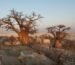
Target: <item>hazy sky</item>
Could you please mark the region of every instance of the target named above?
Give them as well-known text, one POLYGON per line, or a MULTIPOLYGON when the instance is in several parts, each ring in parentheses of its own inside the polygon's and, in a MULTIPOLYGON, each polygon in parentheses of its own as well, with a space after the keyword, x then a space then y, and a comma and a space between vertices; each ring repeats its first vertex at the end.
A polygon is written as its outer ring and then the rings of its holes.
POLYGON ((37 13, 38 14, 40 14, 44 17, 41 21, 41 25, 39 22, 38 25, 40 29, 41 30, 48 26, 56 25, 60 24, 64 24, 68 26, 71 26, 73 31, 75 30, 74 27, 75 29, 75 0, 0 0, 0 18, 3 17, 4 17, 11 12, 9 11, 14 8, 15 9, 18 11, 21 11, 25 13, 26 14, 31 14, 33 11, 37 13))

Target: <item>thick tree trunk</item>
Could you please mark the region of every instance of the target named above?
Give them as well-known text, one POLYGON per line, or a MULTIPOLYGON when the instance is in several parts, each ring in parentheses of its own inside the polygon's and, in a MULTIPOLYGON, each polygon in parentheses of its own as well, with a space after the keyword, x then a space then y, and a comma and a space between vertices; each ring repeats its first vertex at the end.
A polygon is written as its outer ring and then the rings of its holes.
POLYGON ((22 44, 23 45, 27 45, 29 42, 29 33, 26 31, 22 30, 22 31, 18 33, 19 39, 22 44))
POLYGON ((60 40, 58 38, 55 42, 55 48, 62 48, 62 44, 60 40))

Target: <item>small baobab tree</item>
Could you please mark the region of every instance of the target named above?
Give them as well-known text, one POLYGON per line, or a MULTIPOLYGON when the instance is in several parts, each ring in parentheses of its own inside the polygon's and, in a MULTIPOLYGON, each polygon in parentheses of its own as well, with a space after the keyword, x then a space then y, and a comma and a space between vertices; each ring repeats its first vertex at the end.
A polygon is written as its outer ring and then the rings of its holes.
POLYGON ((56 26, 49 27, 47 28, 48 32, 48 33, 52 34, 54 38, 53 39, 54 43, 53 41, 53 47, 60 48, 62 48, 62 44, 61 44, 63 39, 65 38, 68 33, 67 32, 70 28, 71 27, 67 27, 64 25, 58 25, 56 26))
POLYGON ((32 15, 28 16, 26 15, 25 17, 22 12, 18 12, 14 10, 11 10, 10 16, 9 14, 6 18, 4 18, 0 19, 0 23, 1 27, 3 27, 7 30, 11 30, 15 31, 18 35, 19 39, 22 43, 23 44, 28 44, 29 42, 29 34, 37 32, 36 31, 36 21, 37 21, 41 18, 43 18, 39 15, 34 14, 36 13, 32 13, 32 15))

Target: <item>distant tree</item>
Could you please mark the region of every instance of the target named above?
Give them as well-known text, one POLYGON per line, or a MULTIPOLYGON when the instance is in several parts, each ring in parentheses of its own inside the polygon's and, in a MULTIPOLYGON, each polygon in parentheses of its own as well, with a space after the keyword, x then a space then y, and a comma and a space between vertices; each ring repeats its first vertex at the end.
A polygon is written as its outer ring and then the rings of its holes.
POLYGON ((49 27, 47 29, 49 34, 50 33, 54 36, 54 40, 53 44, 54 42, 53 47, 61 48, 62 46, 61 41, 62 43, 62 41, 66 36, 68 33, 66 31, 70 29, 70 27, 66 27, 65 25, 59 25, 55 26, 49 27))
POLYGON ((36 21, 37 21, 41 18, 43 18, 39 15, 34 14, 36 13, 32 13, 32 15, 28 16, 26 15, 25 17, 22 12, 18 12, 14 10, 11 10, 10 16, 9 14, 6 18, 2 18, 0 21, 1 28, 2 27, 3 27, 7 30, 12 30, 16 32, 18 34, 19 38, 19 40, 23 43, 21 44, 25 44, 29 43, 29 34, 35 33, 37 29, 36 28, 36 21))

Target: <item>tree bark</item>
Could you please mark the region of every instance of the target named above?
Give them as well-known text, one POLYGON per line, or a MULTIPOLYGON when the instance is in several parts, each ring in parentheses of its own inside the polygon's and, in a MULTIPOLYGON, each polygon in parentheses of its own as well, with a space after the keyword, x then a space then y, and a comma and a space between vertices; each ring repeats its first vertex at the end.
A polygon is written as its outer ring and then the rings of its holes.
POLYGON ((23 30, 18 33, 19 38, 19 42, 20 41, 22 45, 27 45, 29 42, 29 33, 26 31, 23 30))
POLYGON ((56 38, 55 44, 55 48, 62 48, 62 45, 61 40, 57 39, 56 38))

